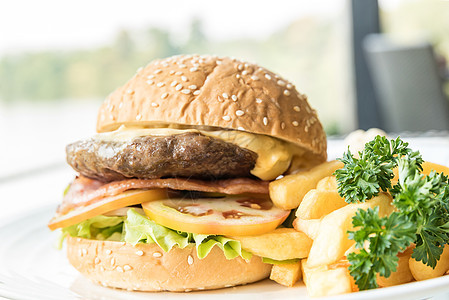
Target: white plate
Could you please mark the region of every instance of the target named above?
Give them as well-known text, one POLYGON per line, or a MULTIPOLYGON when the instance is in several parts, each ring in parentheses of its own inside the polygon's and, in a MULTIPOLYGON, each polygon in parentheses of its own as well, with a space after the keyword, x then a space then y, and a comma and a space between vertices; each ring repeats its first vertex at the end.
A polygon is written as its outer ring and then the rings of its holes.
MULTIPOLYGON (((286 288, 268 280, 249 285, 219 290, 185 293, 153 293, 131 292, 106 288, 92 283, 82 277, 66 260, 64 251, 57 250, 55 246, 58 236, 58 232, 50 232, 45 225, 53 213, 55 207, 47 207, 42 210, 13 221, 0 227, 0 297, 5 297, 11 299, 40 299, 45 300, 98 299, 199 299, 203 298, 228 299, 308 299, 305 286, 301 283, 292 288, 286 288)), ((337 297, 325 298, 334 300, 341 299, 422 299, 449 291, 449 276, 446 276, 426 281, 416 282, 394 287, 343 295, 337 297)))

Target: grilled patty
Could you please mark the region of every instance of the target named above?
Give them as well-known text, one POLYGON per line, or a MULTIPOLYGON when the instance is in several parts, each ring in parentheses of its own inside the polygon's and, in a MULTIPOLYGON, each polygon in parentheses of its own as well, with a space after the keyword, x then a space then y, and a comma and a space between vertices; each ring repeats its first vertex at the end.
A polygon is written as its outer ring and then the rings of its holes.
POLYGON ((241 148, 237 145, 197 133, 185 133, 180 135, 162 136, 149 136, 139 137, 127 142, 98 140, 93 138, 76 142, 68 145, 66 149, 68 163, 77 171, 84 176, 108 182, 132 178, 140 178, 145 179, 169 177, 184 177, 189 178, 212 179, 238 177, 251 177, 250 172, 254 167, 258 155, 252 151, 241 148))

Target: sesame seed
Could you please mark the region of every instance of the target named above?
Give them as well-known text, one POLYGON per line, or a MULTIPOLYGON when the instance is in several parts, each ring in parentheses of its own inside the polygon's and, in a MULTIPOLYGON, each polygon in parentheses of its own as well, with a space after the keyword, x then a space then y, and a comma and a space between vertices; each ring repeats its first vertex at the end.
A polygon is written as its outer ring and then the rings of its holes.
POLYGON ((253 75, 252 74, 251 79, 255 81, 259 80, 259 77, 255 75, 253 75))
POLYGON ((175 74, 175 71, 173 70, 172 69, 169 73, 169 75, 171 75, 175 74))
POLYGON ((281 122, 281 129, 285 129, 286 124, 283 122, 281 122))
POLYGON ((300 124, 296 121, 293 121, 292 124, 292 125, 296 127, 300 124))
POLYGON ((229 97, 230 96, 226 93, 224 93, 222 94, 223 98, 228 99, 229 97))
POLYGON ((123 102, 120 102, 118 107, 120 110, 123 106, 123 102))
POLYGON ((192 67, 191 69, 190 67, 190 72, 194 72, 198 71, 198 68, 196 67, 192 67))
POLYGON ((150 75, 146 77, 148 78, 146 79, 152 79, 156 76, 152 75, 150 75))
POLYGON ((151 85, 155 82, 153 80, 149 80, 148 79, 147 84, 151 85))
POLYGON ((294 111, 299 112, 300 112, 300 107, 298 106, 294 106, 293 109, 294 111))
POLYGON ((162 72, 162 70, 160 69, 158 69, 154 71, 154 74, 158 74, 162 72))
POLYGON ((157 83, 158 88, 159 87, 161 87, 165 86, 165 83, 164 82, 161 82, 157 83))
POLYGON ((244 111, 242 110, 238 110, 235 112, 237 116, 243 116, 244 115, 244 111))
POLYGON ((94 261, 95 264, 99 264, 100 262, 100 260, 97 256, 94 261))
POLYGON ((122 267, 118 266, 116 268, 117 271, 123 273, 124 271, 122 267))
MULTIPOLYGON (((222 63, 222 61, 218 60, 216 62, 217 65, 221 65, 222 63)), ((203 60, 203 62, 204 62, 204 61, 203 60)))
POLYGON ((279 86, 284 86, 287 84, 282 80, 278 80, 277 83, 279 86))
POLYGON ((173 82, 172 80, 171 86, 173 87, 177 85, 178 83, 175 79, 173 82))
POLYGON ((237 68, 240 72, 241 71, 243 70, 243 65, 241 64, 239 64, 237 68))
POLYGON ((184 64, 179 64, 179 67, 181 68, 185 68, 188 67, 184 64))
POLYGON ((306 126, 304 129, 305 132, 308 132, 309 129, 310 128, 306 126))
POLYGON ((131 89, 128 89, 127 92, 127 94, 132 94, 135 92, 131 89))
POLYGON ((293 87, 291 83, 289 83, 286 85, 287 89, 291 89, 293 87))
POLYGON ((189 265, 192 265, 193 263, 193 257, 190 255, 189 254, 187 261, 189 265))
POLYGON ((237 96, 236 95, 232 95, 231 98, 234 102, 238 100, 237 96))
POLYGON ((108 255, 109 255, 113 252, 109 249, 108 249, 104 252, 108 255))
POLYGON ((163 62, 162 65, 164 67, 168 67, 169 65, 167 62, 163 62))
POLYGON ((193 290, 191 289, 185 289, 184 293, 185 292, 191 292, 193 290))
POLYGON ((80 248, 78 251, 78 254, 80 257, 84 255, 83 254, 80 248))
POLYGON ((222 119, 226 121, 230 121, 231 119, 231 117, 229 116, 223 116, 222 119))
POLYGON ((197 87, 196 85, 190 85, 189 88, 194 90, 198 88, 197 87))
POLYGON ((188 78, 185 76, 181 76, 181 79, 184 81, 188 81, 188 78))
POLYGON ((204 290, 206 288, 202 287, 199 287, 196 289, 200 290, 204 290))
POLYGON ((112 258, 110 262, 111 265, 113 266, 115 263, 115 258, 112 258))
POLYGON ((183 72, 181 71, 179 71, 174 74, 177 75, 180 76, 178 75, 183 75, 183 72))
POLYGON ((100 266, 100 269, 103 273, 105 270, 103 266, 100 266))
POLYGON ((136 71, 138 73, 143 70, 143 67, 139 67, 136 71))
POLYGON ((193 95, 199 95, 200 94, 200 90, 197 90, 193 92, 193 95))
POLYGON ((258 98, 256 98, 256 103, 260 104, 261 102, 262 104, 262 99, 258 98))
POLYGON ((161 99, 163 99, 167 98, 169 94, 166 92, 167 93, 163 93, 161 96, 161 99))
POLYGON ((87 253, 87 249, 82 249, 82 253, 83 255, 87 255, 88 251, 87 253))
POLYGON ((135 253, 139 256, 143 256, 144 252, 141 250, 140 250, 135 253))
POLYGON ((129 271, 133 268, 132 267, 128 265, 124 265, 123 268, 124 271, 129 271))
POLYGON ((189 89, 183 89, 181 92, 185 94, 190 94, 191 92, 191 90, 189 89))
POLYGON ((136 120, 140 120, 142 117, 139 113, 136 117, 136 120))
POLYGON ((268 119, 269 118, 265 117, 263 119, 263 123, 266 127, 268 124, 268 119))
POLYGON ((265 78, 269 80, 273 79, 272 78, 269 74, 265 74, 265 78))
POLYGON ((153 253, 153 257, 157 257, 156 258, 163 256, 162 255, 161 253, 156 251, 156 252, 153 253))
POLYGON ((233 285, 228 284, 224 286, 227 288, 228 287, 232 287, 233 285))
POLYGON ((242 76, 240 74, 236 74, 236 78, 238 79, 242 76))
POLYGON ((160 105, 157 103, 152 102, 151 105, 153 107, 157 107, 160 105))
POLYGON ((182 84, 178 84, 175 88, 177 91, 181 90, 183 88, 182 84))
POLYGON ((246 130, 242 127, 238 127, 237 129, 242 131, 246 130))
POLYGON ((290 96, 291 94, 289 90, 284 90, 283 94, 286 96, 290 96))
POLYGON ((247 75, 248 73, 248 71, 244 70, 242 73, 242 75, 247 75))

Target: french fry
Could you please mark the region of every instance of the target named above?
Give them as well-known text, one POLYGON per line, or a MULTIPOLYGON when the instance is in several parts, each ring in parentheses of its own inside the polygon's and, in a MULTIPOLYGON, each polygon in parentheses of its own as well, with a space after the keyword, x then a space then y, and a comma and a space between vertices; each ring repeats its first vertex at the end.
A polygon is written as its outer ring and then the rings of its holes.
POLYGON ((398 259, 399 257, 398 263, 397 270, 391 274, 388 278, 383 277, 378 275, 377 278, 377 282, 380 287, 387 287, 401 284, 413 281, 414 278, 410 270, 409 263, 410 258, 413 251, 411 248, 402 253, 398 254, 398 259))
POLYGON ((316 189, 312 189, 305 195, 296 212, 297 217, 305 220, 310 219, 319 219, 335 210, 336 210, 347 205, 344 199, 338 194, 336 186, 337 186, 335 176, 330 176, 324 178, 318 182, 316 189))
POLYGON ((355 243, 348 238, 347 230, 353 230, 352 219, 358 209, 364 209, 379 207, 379 215, 382 217, 388 215, 393 211, 394 207, 391 203, 392 197, 388 194, 382 193, 375 197, 364 203, 347 205, 323 217, 320 224, 318 234, 314 240, 308 258, 308 265, 311 267, 316 267, 322 265, 329 265, 336 262, 342 258, 347 250, 355 243))
POLYGON ((325 265, 314 268, 310 267, 307 259, 300 260, 303 274, 303 280, 305 283, 309 296, 313 297, 328 296, 353 292, 353 280, 348 271, 347 265, 338 266, 331 268, 325 265))
POLYGON ((265 234, 254 236, 232 236, 231 238, 239 241, 244 249, 258 256, 269 258, 275 260, 286 260, 290 259, 303 258, 308 256, 313 241, 304 233, 291 228, 278 228, 271 232, 265 234))
POLYGON ((323 178, 331 175, 338 169, 342 168, 344 164, 339 161, 330 161, 319 165, 309 170, 295 174, 286 176, 281 179, 271 182, 269 186, 269 190, 270 196, 274 204, 278 207, 287 210, 293 209, 298 207, 306 193, 310 190, 316 187, 317 183, 323 178))
POLYGON ((416 280, 424 280, 433 278, 441 276, 446 273, 449 269, 449 247, 447 244, 444 248, 443 252, 440 257, 440 259, 437 263, 435 268, 428 266, 420 261, 416 261, 413 257, 409 259, 409 265, 411 273, 416 280))
POLYGON ((293 222, 293 224, 294 228, 298 231, 304 232, 310 239, 314 240, 317 236, 319 231, 321 219, 313 219, 305 220, 298 218, 296 218, 293 222))
POLYGON ((273 266, 271 270, 270 279, 280 284, 288 287, 292 287, 302 276, 301 267, 301 261, 287 264, 278 264, 273 266))
POLYGON ((328 191, 333 191, 337 192, 338 187, 337 183, 336 178, 333 174, 332 176, 329 176, 325 177, 318 182, 316 188, 317 190, 328 191))

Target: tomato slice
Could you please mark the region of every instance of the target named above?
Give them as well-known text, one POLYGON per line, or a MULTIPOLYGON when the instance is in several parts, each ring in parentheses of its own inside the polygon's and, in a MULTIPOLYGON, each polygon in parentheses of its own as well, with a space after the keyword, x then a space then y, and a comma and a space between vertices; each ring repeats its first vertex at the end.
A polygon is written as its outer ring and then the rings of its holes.
POLYGON ((99 201, 86 206, 77 207, 66 214, 54 216, 47 225, 52 230, 73 225, 93 217, 124 207, 139 204, 150 201, 162 199, 167 199, 168 195, 168 191, 165 189, 155 189, 151 190, 133 190, 127 191, 118 195, 104 198, 99 201))
POLYGON ((290 212, 275 207, 271 201, 267 198, 259 198, 247 196, 229 196, 222 198, 210 198, 188 199, 178 198, 152 201, 141 204, 147 216, 157 223, 173 229, 181 231, 201 234, 220 235, 233 235, 237 236, 254 235, 262 234, 273 230, 281 224, 288 216, 290 212))

